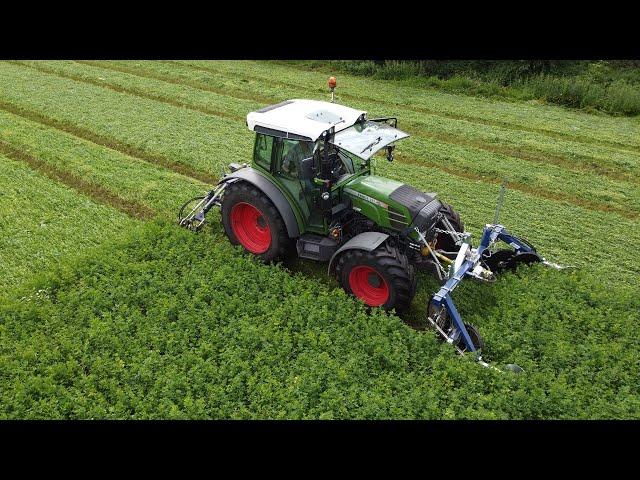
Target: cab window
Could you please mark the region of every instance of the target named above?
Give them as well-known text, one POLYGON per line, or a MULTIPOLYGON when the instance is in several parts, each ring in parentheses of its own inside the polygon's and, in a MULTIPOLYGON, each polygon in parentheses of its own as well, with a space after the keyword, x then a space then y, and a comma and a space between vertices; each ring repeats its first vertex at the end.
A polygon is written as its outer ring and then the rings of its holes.
POLYGON ((294 140, 282 139, 282 154, 277 167, 277 173, 284 176, 292 178, 299 178, 300 168, 300 163, 302 159, 310 157, 313 155, 313 143, 309 142, 294 140))
POLYGON ((266 169, 266 170, 270 170, 274 139, 274 137, 269 136, 261 134, 256 134, 256 137, 254 151, 254 162, 258 165, 266 169))

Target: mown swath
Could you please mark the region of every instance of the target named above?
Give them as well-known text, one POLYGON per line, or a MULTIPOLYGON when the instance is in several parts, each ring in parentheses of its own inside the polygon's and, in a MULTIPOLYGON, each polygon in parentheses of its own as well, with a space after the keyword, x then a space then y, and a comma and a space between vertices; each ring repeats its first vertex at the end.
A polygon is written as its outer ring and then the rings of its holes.
MULTIPOLYGON (((437 136, 440 140, 460 144, 511 155, 525 160, 544 161, 544 156, 550 156, 548 162, 570 166, 583 171, 595 171, 601 174, 637 182, 640 171, 640 150, 634 152, 596 145, 586 140, 571 141, 564 139, 561 144, 555 138, 514 128, 508 129, 503 126, 488 126, 462 118, 453 120, 429 114, 408 112, 402 116, 404 126, 409 126, 414 134, 426 136, 437 136), (634 165, 627 170, 630 158, 634 165)), ((182 73, 178 76, 158 66, 156 62, 124 66, 102 61, 90 63, 92 66, 128 73, 146 78, 151 78, 176 84, 244 99, 252 98, 259 102, 261 97, 251 97, 251 88, 259 88, 260 92, 272 92, 272 97, 262 99, 262 103, 275 103, 286 97, 307 96, 316 97, 325 93, 317 88, 305 89, 299 85, 291 87, 279 88, 275 87, 265 78, 262 82, 244 83, 225 79, 226 89, 211 89, 200 75, 198 79, 188 78, 182 73)), ((380 103, 373 100, 363 102, 361 98, 354 96, 355 106, 374 112, 380 110, 380 103)), ((403 111, 394 103, 384 110, 403 111)))
POLYGON ((204 172, 201 172, 158 155, 152 155, 143 150, 123 143, 115 139, 98 134, 90 130, 68 122, 55 119, 44 115, 34 110, 30 110, 4 101, 0 100, 0 109, 28 119, 60 130, 78 137, 119 152, 128 155, 153 163, 157 164, 181 174, 185 175, 204 182, 211 183, 217 180, 212 176, 204 172))
POLYGON ((56 177, 67 178, 74 185, 82 187, 87 186, 89 191, 94 190, 94 186, 106 188, 109 195, 117 195, 122 201, 143 207, 151 213, 155 211, 167 218, 175 218, 176 205, 183 201, 185 195, 197 195, 207 190, 209 185, 148 162, 96 144, 60 130, 0 110, 0 129, 3 133, 2 143, 10 145, 17 155, 28 152, 27 162, 35 158, 35 163, 31 162, 37 168, 43 167, 56 173, 56 177))
POLYGON ((0 152, 0 266, 0 297, 4 296, 7 291, 68 257, 76 255, 84 249, 99 244, 109 238, 118 237, 137 221, 113 207, 92 201, 90 197, 81 194, 65 185, 33 170, 30 164, 13 161, 0 152))
MULTIPOLYGON (((574 112, 561 107, 535 105, 483 99, 470 96, 441 93, 435 90, 408 86, 405 82, 377 81, 341 74, 339 96, 360 102, 365 101, 383 105, 395 111, 406 109, 421 114, 442 116, 448 118, 541 134, 556 138, 606 145, 615 148, 628 149, 636 153, 640 151, 640 140, 637 133, 640 129, 637 121, 633 119, 591 115, 583 112, 574 112)), ((228 62, 187 60, 174 63, 195 69, 229 81, 236 78, 251 79, 254 83, 268 87, 277 83, 276 88, 304 88, 311 92, 323 92, 328 73, 304 71, 296 67, 278 65, 272 62, 228 62)), ((151 67, 157 62, 140 62, 151 67)))
POLYGON ((1 140, 0 141, 0 153, 11 159, 24 162, 36 170, 50 178, 72 188, 77 191, 90 197, 99 203, 103 203, 115 208, 132 217, 140 219, 148 219, 153 217, 155 213, 153 210, 139 203, 122 198, 115 193, 103 187, 102 185, 91 182, 81 177, 47 163, 24 151, 20 150, 1 140))

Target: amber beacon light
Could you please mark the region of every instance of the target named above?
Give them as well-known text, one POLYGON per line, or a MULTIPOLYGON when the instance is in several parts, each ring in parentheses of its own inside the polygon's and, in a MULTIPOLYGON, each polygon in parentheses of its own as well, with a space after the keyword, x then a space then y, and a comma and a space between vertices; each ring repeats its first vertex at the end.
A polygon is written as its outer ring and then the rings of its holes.
POLYGON ((331 92, 331 102, 334 102, 334 91, 336 87, 337 84, 336 79, 334 76, 330 76, 328 80, 328 85, 331 92))

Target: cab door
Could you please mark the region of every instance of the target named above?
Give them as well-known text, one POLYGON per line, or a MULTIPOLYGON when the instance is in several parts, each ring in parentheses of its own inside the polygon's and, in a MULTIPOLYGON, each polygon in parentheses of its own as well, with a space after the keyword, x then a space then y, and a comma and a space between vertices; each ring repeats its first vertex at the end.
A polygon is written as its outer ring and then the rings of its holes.
POLYGON ((311 180, 304 180, 300 178, 301 160, 309 157, 313 155, 313 143, 302 141, 282 138, 278 138, 276 142, 275 160, 274 165, 274 174, 298 205, 308 223, 312 230, 322 229, 323 225, 322 217, 319 213, 318 209, 314 208, 313 201, 314 190, 318 190, 311 180))

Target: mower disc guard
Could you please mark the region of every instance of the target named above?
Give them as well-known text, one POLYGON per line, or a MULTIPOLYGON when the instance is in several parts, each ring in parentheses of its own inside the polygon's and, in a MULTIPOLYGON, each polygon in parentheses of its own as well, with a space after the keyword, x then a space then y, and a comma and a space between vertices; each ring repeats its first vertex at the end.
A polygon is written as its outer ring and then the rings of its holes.
POLYGON ((506 270, 515 271, 518 265, 523 264, 529 265, 535 263, 543 262, 543 258, 534 251, 525 252, 523 251, 518 252, 510 249, 502 249, 486 255, 483 259, 485 265, 494 273, 500 273, 506 270))

